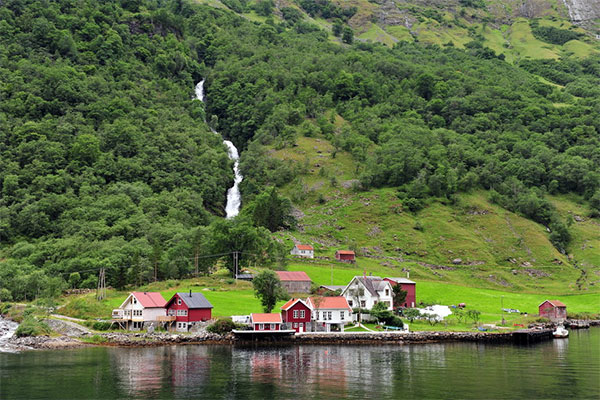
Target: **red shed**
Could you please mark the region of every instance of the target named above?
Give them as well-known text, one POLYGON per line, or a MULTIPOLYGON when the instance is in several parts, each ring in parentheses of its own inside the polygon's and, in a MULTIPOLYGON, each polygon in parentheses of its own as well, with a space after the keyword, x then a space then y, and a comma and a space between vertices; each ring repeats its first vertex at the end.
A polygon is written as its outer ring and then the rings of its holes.
POLYGON ((390 282, 391 286, 400 285, 402 290, 407 292, 407 295, 405 301, 401 306, 404 307, 415 307, 416 301, 416 283, 406 278, 391 278, 387 277, 382 280, 390 282))
POLYGON ((558 321, 565 320, 567 317, 566 305, 558 300, 547 300, 539 305, 539 316, 547 318, 553 321, 558 321))
POLYGON ((191 291, 188 293, 176 293, 167 303, 165 307, 167 310, 167 317, 172 323, 174 320, 177 330, 187 331, 190 326, 200 321, 206 321, 211 319, 212 305, 205 297, 202 293, 192 293, 191 291))
POLYGON ((275 313, 252 313, 250 316, 252 326, 255 331, 266 331, 281 330, 282 318, 281 314, 275 313))
POLYGON ((283 322, 291 326, 285 328, 287 329, 293 329, 297 332, 303 332, 308 331, 310 325, 312 309, 302 300, 293 298, 281 307, 281 314, 283 322))
POLYGON ((355 261, 355 252, 350 250, 340 250, 336 251, 335 256, 336 260, 344 262, 354 263, 355 261))

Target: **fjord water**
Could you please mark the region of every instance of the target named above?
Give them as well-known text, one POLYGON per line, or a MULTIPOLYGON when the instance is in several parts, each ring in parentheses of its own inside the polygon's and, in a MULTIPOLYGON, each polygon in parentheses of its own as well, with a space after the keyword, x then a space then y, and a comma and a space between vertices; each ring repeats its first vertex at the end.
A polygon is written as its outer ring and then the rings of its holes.
POLYGON ((411 345, 351 346, 353 345, 253 347, 187 345, 146 348, 122 348, 100 347, 69 350, 37 351, 18 353, 0 353, 0 399, 131 398, 232 398, 247 399, 332 398, 499 399, 561 399, 582 398, 598 399, 600 395, 600 328, 587 330, 572 331, 569 339, 551 341, 531 346, 492 345, 458 343, 411 345))

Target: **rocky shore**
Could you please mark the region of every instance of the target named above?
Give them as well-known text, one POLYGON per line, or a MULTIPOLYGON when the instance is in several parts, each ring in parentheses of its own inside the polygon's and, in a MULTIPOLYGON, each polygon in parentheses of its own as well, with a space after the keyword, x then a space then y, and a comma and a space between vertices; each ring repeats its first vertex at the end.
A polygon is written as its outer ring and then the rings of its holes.
MULTIPOLYGON (((363 345, 386 344, 418 344, 448 342, 472 342, 496 344, 513 343, 513 332, 450 332, 442 331, 402 333, 398 332, 355 332, 333 333, 305 333, 278 339, 265 339, 258 342, 241 340, 232 334, 222 335, 210 333, 204 330, 194 333, 172 333, 156 332, 152 333, 134 332, 93 333, 84 328, 80 331, 69 324, 62 326, 56 322, 55 327, 62 331, 62 336, 43 336, 18 338, 14 336, 5 339, 2 344, 5 351, 18 351, 36 349, 65 349, 96 345, 105 346, 139 347, 173 345, 180 344, 237 344, 260 343, 323 344, 350 344, 363 345)), ((536 329, 549 329, 553 328, 552 324, 544 324, 536 329)), ((600 321, 585 321, 592 325, 599 325, 600 321)))

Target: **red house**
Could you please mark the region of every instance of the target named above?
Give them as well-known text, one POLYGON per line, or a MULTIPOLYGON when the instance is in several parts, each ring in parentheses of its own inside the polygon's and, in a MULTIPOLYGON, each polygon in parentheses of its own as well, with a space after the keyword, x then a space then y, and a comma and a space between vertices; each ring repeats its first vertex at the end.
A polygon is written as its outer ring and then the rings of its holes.
POLYGON ((335 256, 336 260, 343 262, 355 263, 355 252, 350 250, 339 250, 335 252, 335 256))
POLYGON ((561 321, 566 319, 567 317, 566 305, 558 300, 547 300, 539 305, 539 316, 547 318, 553 321, 561 321))
POLYGON ((297 332, 304 332, 308 330, 310 325, 312 309, 307 303, 300 299, 291 299, 281 307, 281 314, 283 322, 291 325, 285 329, 293 329, 297 332))
POLYGON ((275 313, 252 313, 250 316, 251 323, 253 330, 258 331, 268 331, 281 330, 282 320, 281 314, 275 313))
POLYGON ((196 324, 197 322, 210 320, 213 307, 203 294, 199 293, 192 293, 190 289, 190 293, 177 293, 166 303, 167 315, 166 320, 169 322, 174 322, 175 326, 178 331, 187 331, 189 327, 196 324))
POLYGON ((415 282, 405 278, 390 278, 386 277, 383 281, 387 281, 393 286, 400 285, 402 290, 407 292, 407 295, 405 301, 401 306, 404 307, 415 307, 416 301, 416 284, 415 282))

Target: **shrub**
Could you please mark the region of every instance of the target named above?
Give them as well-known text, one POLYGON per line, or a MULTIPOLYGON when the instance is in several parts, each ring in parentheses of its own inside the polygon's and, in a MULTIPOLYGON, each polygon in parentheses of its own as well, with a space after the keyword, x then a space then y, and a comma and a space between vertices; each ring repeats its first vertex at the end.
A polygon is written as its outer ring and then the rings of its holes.
POLYGON ((13 304, 4 302, 5 303, 0 303, 0 315, 3 315, 7 313, 8 311, 12 306, 12 305, 13 304))
POLYGON ((36 336, 45 335, 49 334, 51 331, 49 327, 44 323, 39 320, 33 316, 26 316, 20 324, 17 329, 15 333, 16 337, 36 336))
POLYGON ((6 288, 1 288, 0 291, 0 302, 12 301, 13 299, 12 294, 10 290, 6 288))
POLYGON ((107 339, 102 336, 98 335, 92 335, 88 340, 93 343, 103 343, 107 341, 107 339))
POLYGON ((217 334, 224 335, 230 332, 239 326, 229 319, 219 319, 207 327, 207 331, 211 333, 215 333, 217 334))
POLYGON ((99 331, 106 331, 110 329, 112 325, 110 322, 97 321, 92 324, 92 329, 99 331))

